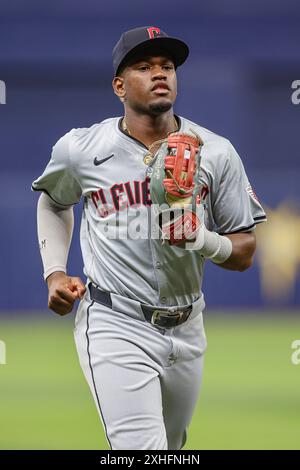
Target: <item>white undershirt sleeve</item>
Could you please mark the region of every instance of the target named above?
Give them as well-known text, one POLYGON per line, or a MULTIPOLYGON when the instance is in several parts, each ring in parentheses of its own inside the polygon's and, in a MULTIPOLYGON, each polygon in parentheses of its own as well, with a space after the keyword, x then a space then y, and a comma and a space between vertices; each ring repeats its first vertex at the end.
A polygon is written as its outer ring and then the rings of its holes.
POLYGON ((72 238, 74 222, 73 206, 64 207, 56 203, 46 194, 42 193, 39 199, 37 207, 37 226, 40 251, 44 269, 44 281, 51 273, 58 271, 66 272, 66 268, 69 250, 72 238))

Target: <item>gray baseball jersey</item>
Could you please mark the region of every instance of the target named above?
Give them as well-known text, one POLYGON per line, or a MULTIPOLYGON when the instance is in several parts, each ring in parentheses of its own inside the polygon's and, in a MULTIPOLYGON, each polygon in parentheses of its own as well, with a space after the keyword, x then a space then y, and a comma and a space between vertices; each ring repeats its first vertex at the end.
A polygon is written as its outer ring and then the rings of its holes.
MULTIPOLYGON (((114 449, 180 449, 185 439, 185 431, 190 421, 200 386, 203 357, 206 342, 202 319, 204 299, 201 289, 205 259, 196 251, 191 251, 161 243, 153 230, 151 222, 151 204, 149 186, 152 168, 147 158, 148 150, 143 144, 123 132, 120 117, 106 120, 87 129, 73 129, 58 141, 53 150, 51 159, 43 174, 33 184, 33 189, 46 192, 58 203, 66 206, 76 204, 83 196, 84 204, 81 227, 81 246, 84 263, 84 271, 88 279, 105 291, 111 293, 112 308, 95 303, 87 294, 80 304, 76 318, 75 339, 81 365, 91 389, 103 423, 110 446, 114 449), (163 307, 192 306, 192 313, 185 323, 169 330, 157 327, 145 321, 141 304, 163 307)), ((207 228, 221 234, 252 231, 258 223, 266 219, 265 213, 250 185, 240 158, 229 141, 184 118, 179 118, 180 132, 189 133, 192 128, 203 140, 201 167, 198 176, 202 186, 202 198, 205 204, 205 221, 207 228)))
MULTIPOLYGON (((61 138, 53 148, 52 158, 41 177, 33 182, 33 189, 46 191, 56 202, 65 205, 75 204, 84 196, 84 208, 81 227, 81 243, 85 275, 104 290, 153 305, 188 305, 198 298, 202 281, 204 260, 198 253, 161 243, 158 239, 148 238, 150 200, 149 185, 152 168, 143 162, 148 150, 139 142, 122 132, 120 128, 120 117, 106 120, 87 129, 74 129, 61 138)), ((239 156, 229 141, 185 119, 180 118, 180 132, 189 132, 192 127, 204 141, 200 178, 203 184, 203 194, 207 208, 206 227, 221 234, 253 230, 257 222, 265 221, 265 214, 250 185, 239 156)))

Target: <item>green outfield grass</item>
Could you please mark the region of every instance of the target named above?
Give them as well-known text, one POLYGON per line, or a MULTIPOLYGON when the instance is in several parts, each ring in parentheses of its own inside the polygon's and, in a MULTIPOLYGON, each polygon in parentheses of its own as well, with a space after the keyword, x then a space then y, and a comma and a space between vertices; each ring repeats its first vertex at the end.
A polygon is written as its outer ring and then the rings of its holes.
MULTIPOLYGON (((291 316, 286 312, 274 315, 253 314, 243 315, 216 315, 206 311, 205 320, 208 343, 202 390, 190 429, 186 449, 300 449, 300 365, 291 365, 291 342, 300 338, 300 314, 291 316)), ((93 401, 78 364, 77 355, 73 341, 72 319, 43 313, 40 317, 30 317, 26 313, 11 321, 1 319, 0 339, 6 343, 7 364, 0 367, 0 449, 108 449, 93 401)))

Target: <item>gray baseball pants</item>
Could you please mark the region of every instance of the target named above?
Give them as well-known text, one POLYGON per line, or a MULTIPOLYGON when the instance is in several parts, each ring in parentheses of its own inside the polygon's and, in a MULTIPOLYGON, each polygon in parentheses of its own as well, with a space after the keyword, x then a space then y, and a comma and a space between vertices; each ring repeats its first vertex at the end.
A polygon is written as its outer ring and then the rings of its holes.
POLYGON ((199 394, 206 341, 201 310, 203 306, 203 302, 193 304, 193 309, 188 321, 172 329, 159 328, 144 320, 137 302, 133 301, 124 306, 120 297, 116 295, 112 309, 91 300, 87 291, 85 298, 80 302, 76 316, 74 333, 80 364, 92 392, 111 450, 177 450, 182 448, 186 439, 186 432, 191 420, 199 394))

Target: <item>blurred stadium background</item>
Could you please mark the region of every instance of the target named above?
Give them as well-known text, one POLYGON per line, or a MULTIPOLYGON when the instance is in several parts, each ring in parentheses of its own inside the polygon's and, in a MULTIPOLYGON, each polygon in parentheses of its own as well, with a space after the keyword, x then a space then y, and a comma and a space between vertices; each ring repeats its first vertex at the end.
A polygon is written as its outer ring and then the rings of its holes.
MULTIPOLYGON (((207 306, 205 314, 208 344, 202 392, 190 430, 187 449, 300 449, 300 366, 292 363, 292 342, 300 337, 300 283, 299 279, 300 249, 299 134, 300 106, 292 103, 292 81, 299 79, 300 6, 298 1, 254 0, 153 1, 147 4, 136 1, 56 0, 41 2, 34 0, 2 0, 0 7, 0 79, 6 83, 6 105, 0 105, 0 220, 1 269, 0 274, 0 449, 108 449, 90 394, 78 365, 72 334, 73 316, 59 318, 46 310, 47 293, 37 246, 35 214, 38 195, 30 192, 31 181, 39 175, 49 159, 51 148, 58 138, 73 127, 87 127, 108 117, 122 114, 122 109, 111 89, 112 70, 111 51, 122 31, 141 25, 157 25, 172 35, 180 37, 190 45, 190 57, 185 66, 178 70, 179 94, 175 111, 230 139, 240 154, 254 188, 267 211, 269 221, 258 229, 258 249, 254 266, 245 273, 228 272, 207 264, 204 286, 207 306)), ((77 224, 70 254, 69 272, 78 275, 83 273, 78 234, 80 206, 76 208, 77 224)))

